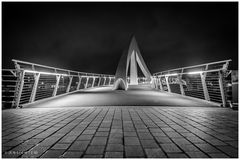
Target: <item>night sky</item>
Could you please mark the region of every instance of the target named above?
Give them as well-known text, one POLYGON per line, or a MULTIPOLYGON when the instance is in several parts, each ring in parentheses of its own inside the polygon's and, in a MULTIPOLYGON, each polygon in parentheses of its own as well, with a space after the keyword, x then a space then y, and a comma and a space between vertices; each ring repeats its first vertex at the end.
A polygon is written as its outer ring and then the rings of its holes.
POLYGON ((196 3, 170 2, 166 3, 160 2, 148 3, 144 2, 124 3, 89 2, 55 3, 46 2, 34 3, 30 3, 2 2, 2 68, 14 68, 11 59, 16 59, 73 70, 98 73, 115 74, 118 63, 122 53, 128 47, 132 34, 136 37, 143 57, 151 73, 157 72, 169 69, 228 59, 232 59, 231 65, 231 69, 238 69, 238 2, 230 2, 232 3, 220 2, 209 3, 205 2, 196 3))

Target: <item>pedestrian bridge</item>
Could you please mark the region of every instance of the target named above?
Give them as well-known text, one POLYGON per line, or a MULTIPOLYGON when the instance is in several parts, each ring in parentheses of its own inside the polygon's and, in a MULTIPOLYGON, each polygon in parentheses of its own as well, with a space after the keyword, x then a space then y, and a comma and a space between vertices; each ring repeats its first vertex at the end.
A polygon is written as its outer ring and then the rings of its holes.
POLYGON ((153 74, 150 82, 144 77, 137 77, 137 84, 131 85, 129 76, 127 78, 128 86, 128 90, 113 90, 115 76, 111 75, 79 72, 46 66, 18 60, 13 60, 16 67, 15 69, 7 69, 3 70, 3 105, 5 108, 28 107, 38 106, 39 107, 54 107, 55 105, 59 107, 82 106, 227 106, 227 85, 226 78, 230 72, 227 68, 230 60, 209 63, 166 71, 153 74))

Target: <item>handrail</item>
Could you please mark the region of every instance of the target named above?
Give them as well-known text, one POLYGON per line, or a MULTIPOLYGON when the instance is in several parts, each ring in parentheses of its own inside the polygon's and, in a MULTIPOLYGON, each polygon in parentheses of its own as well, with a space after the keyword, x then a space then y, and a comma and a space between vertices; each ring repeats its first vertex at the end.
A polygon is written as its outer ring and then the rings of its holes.
POLYGON ((48 69, 52 69, 56 71, 57 70, 62 71, 71 72, 79 74, 86 74, 86 76, 91 75, 101 76, 106 77, 114 77, 114 75, 102 74, 93 73, 83 72, 76 71, 65 69, 63 69, 55 67, 48 66, 35 63, 28 62, 20 60, 12 59, 13 62, 18 63, 26 64, 34 66, 42 67, 48 69))
POLYGON ((159 72, 154 73, 153 75, 155 75, 160 74, 164 72, 169 72, 179 70, 183 69, 182 70, 186 69, 195 68, 203 66, 217 64, 221 63, 226 62, 226 63, 232 61, 231 59, 228 60, 224 60, 215 62, 205 63, 203 64, 190 66, 178 68, 174 69, 166 70, 159 72))

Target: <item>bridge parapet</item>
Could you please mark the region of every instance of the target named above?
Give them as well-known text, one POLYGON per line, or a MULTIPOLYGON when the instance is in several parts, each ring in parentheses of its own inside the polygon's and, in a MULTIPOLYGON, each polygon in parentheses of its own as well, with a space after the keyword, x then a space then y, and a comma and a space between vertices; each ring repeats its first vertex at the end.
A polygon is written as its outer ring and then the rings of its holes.
POLYGON ((225 78, 229 73, 228 67, 230 60, 221 61, 192 66, 180 68, 159 72, 153 74, 154 84, 155 88, 160 89, 158 90, 166 91, 183 95, 197 98, 218 103, 220 103, 224 106, 226 106, 226 99, 227 99, 225 78))
MULTIPOLYGON (((113 85, 114 81, 114 75, 101 74, 93 73, 81 72, 63 69, 32 63, 13 59, 14 64, 16 69, 11 69, 5 70, 11 72, 11 76, 14 76, 16 80, 13 89, 15 93, 11 101, 12 103, 11 107, 18 107, 24 104, 31 103, 43 99, 53 97, 60 95, 66 94, 80 90, 94 87, 107 86, 113 85)), ((9 90, 6 85, 5 89, 9 90)))

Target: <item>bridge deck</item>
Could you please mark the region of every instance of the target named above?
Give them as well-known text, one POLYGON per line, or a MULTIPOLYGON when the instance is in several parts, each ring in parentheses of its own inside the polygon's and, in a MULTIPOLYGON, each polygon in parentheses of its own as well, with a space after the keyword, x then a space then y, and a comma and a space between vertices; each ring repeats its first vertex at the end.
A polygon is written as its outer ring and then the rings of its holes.
POLYGON ((99 88, 89 89, 84 91, 80 91, 67 95, 48 100, 42 102, 29 105, 26 107, 48 107, 46 108, 53 107, 76 107, 85 106, 83 107, 90 106, 168 106, 189 107, 216 107, 216 104, 215 104, 201 100, 190 98, 192 97, 187 97, 176 94, 158 91, 151 88, 141 87, 143 88, 137 88, 133 87, 127 91, 117 90, 113 91, 110 87, 103 87, 99 88))
POLYGON ((110 92, 108 87, 97 91, 90 90, 83 93, 78 92, 70 95, 65 96, 32 105, 22 109, 2 110, 2 133, 3 157, 41 157, 56 158, 61 157, 72 158, 76 157, 88 158, 109 157, 113 158, 122 157, 149 157, 162 158, 167 157, 172 158, 176 157, 181 158, 190 157, 199 158, 212 157, 217 158, 234 157, 238 157, 238 112, 227 108, 213 107, 199 107, 207 105, 203 102, 159 92, 149 90, 141 91, 131 90, 126 93, 119 91, 110 92), (148 102, 152 106, 129 106, 130 105, 147 104, 148 102), (117 105, 119 104, 128 106, 119 106, 111 107, 110 105, 117 105), (113 103, 118 96, 119 103, 113 103), (93 108, 90 106, 99 104, 93 108), (150 96, 146 98, 142 95, 150 96), (108 105, 110 106, 98 106, 100 105, 108 105), (81 107, 85 105, 89 107, 81 107))

